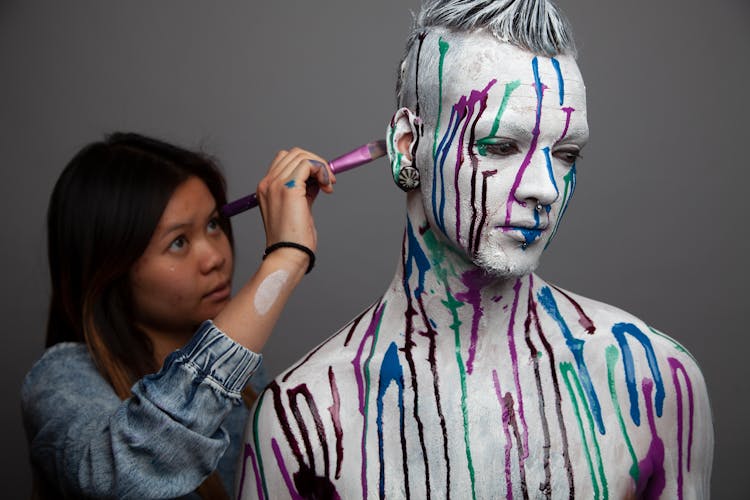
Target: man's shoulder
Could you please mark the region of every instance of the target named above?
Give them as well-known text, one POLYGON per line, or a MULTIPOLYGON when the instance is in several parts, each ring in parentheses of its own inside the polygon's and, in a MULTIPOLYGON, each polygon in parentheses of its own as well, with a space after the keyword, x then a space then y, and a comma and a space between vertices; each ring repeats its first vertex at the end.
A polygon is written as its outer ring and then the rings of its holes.
POLYGON ((353 361, 364 356, 371 346, 371 339, 368 335, 369 327, 377 321, 379 301, 367 308, 322 342, 303 355, 274 379, 268 386, 266 392, 278 391, 282 393, 299 391, 313 393, 320 391, 330 392, 330 386, 335 375, 343 369, 351 368, 353 361))
POLYGON ((654 356, 661 358, 669 356, 687 356, 695 361, 691 353, 675 339, 661 331, 634 314, 619 307, 569 291, 549 284, 562 309, 566 308, 578 315, 579 322, 585 326, 589 334, 605 343, 613 341, 621 346, 636 342, 652 352, 654 356))

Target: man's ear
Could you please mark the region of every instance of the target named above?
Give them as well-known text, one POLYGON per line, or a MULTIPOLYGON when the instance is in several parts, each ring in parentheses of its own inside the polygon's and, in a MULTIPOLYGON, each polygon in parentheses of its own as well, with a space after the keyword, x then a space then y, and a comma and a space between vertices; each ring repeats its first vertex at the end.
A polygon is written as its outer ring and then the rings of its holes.
POLYGON ((394 182, 404 191, 412 190, 419 185, 419 172, 415 163, 415 147, 417 143, 421 127, 421 119, 407 108, 401 108, 393 115, 388 129, 386 143, 391 164, 394 182))

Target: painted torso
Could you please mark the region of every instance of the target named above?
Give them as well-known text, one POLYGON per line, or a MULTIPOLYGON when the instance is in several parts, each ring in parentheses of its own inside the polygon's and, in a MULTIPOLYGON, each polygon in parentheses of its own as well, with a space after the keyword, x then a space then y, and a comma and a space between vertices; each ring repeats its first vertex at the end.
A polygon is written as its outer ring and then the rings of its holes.
POLYGON ((430 230, 413 230, 410 224, 405 240, 402 264, 388 290, 381 299, 277 379, 260 398, 247 431, 241 494, 246 498, 330 498, 629 498, 633 497, 700 498, 707 492, 711 457, 710 413, 703 379, 692 357, 679 345, 622 310, 557 289, 533 274, 496 285, 470 265, 459 272, 460 262, 433 240, 430 230))
POLYGON ((386 136, 395 180, 416 179, 420 186, 407 194, 407 223, 399 267, 390 287, 373 306, 283 374, 260 397, 247 432, 240 495, 249 498, 585 498, 706 498, 708 493, 713 444, 710 410, 704 380, 694 360, 682 347, 624 311, 555 288, 532 273, 555 234, 576 185, 576 162, 588 137, 584 83, 574 59, 568 55, 551 58, 533 54, 480 31, 467 34, 431 28, 420 34, 403 67, 402 106, 392 119, 386 136))

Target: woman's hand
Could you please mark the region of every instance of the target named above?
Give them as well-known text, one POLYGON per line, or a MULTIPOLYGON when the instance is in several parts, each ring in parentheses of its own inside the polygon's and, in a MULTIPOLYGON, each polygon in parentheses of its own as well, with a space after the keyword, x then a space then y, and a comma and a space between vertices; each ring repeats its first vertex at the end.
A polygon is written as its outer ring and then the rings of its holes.
MULTIPOLYGON (((267 174, 259 183, 257 193, 265 227, 267 246, 283 241, 303 245, 315 252, 317 240, 311 206, 320 189, 329 194, 333 192, 334 176, 326 162, 315 154, 297 148, 279 152, 272 162, 267 174)), ((268 254, 255 274, 216 317, 213 322, 229 336, 250 350, 259 352, 265 344, 289 297, 304 275, 309 264, 308 255, 298 249, 285 247, 268 254)))
POLYGON ((297 243, 316 251, 317 237, 311 207, 320 189, 327 193, 332 193, 335 177, 325 161, 317 155, 298 148, 294 148, 289 151, 279 151, 270 165, 267 175, 258 184, 257 193, 266 233, 266 247, 281 241, 297 243))

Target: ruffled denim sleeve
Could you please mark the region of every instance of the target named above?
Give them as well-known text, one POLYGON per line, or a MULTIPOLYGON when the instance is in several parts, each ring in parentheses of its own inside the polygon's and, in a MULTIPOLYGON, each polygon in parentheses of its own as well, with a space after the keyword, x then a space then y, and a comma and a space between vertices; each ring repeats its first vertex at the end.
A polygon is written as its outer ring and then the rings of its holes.
POLYGON ((186 346, 168 356, 160 372, 144 377, 133 386, 131 398, 122 402, 96 369, 84 346, 73 343, 60 344, 49 349, 27 375, 22 388, 22 408, 35 473, 43 475, 43 480, 68 497, 171 498, 191 493, 215 467, 229 444, 228 434, 222 424, 235 405, 242 404, 241 391, 261 362, 261 356, 234 342, 207 320, 186 346))

